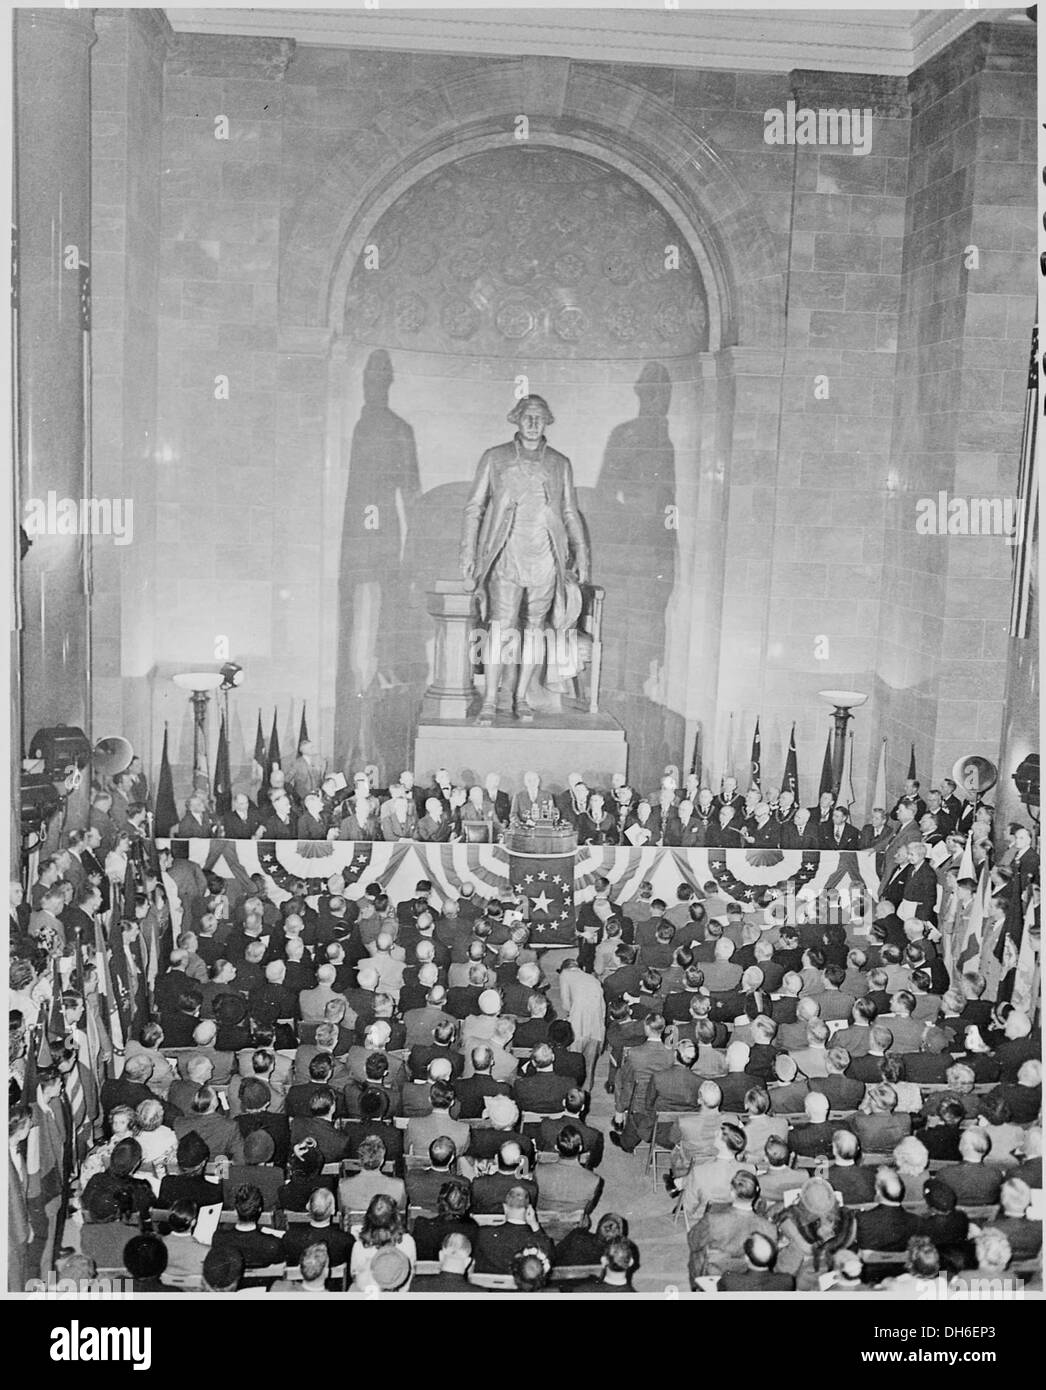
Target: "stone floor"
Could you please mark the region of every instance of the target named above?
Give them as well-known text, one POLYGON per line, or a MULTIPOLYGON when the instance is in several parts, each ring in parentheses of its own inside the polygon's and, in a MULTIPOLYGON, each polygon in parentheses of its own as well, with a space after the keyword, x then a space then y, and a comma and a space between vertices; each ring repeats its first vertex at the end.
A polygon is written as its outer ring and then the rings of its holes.
MULTIPOLYGON (((668 1297, 689 1291, 686 1234, 682 1219, 676 1224, 671 1213, 669 1199, 660 1180, 655 1191, 647 1166, 647 1149, 644 1144, 632 1155, 627 1155, 607 1141, 605 1158, 599 1170, 606 1184, 595 1218, 608 1211, 617 1212, 628 1219, 630 1237, 640 1249, 641 1265, 634 1282, 637 1290, 646 1293, 662 1292, 668 1297)), ((597 1067, 596 1082, 588 1119, 592 1125, 609 1133, 614 1102, 604 1089, 607 1072, 607 1058, 605 1053, 597 1067)), ((543 954, 542 965, 547 977, 557 982, 556 969, 567 953, 550 951, 543 954)), ((556 1004, 555 983, 549 998, 556 1004)))

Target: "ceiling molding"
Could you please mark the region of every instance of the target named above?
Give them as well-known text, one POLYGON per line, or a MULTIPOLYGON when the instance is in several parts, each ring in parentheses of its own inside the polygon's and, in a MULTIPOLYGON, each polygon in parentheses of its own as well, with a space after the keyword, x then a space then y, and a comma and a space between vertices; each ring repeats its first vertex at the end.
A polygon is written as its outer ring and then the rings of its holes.
POLYGON ((392 50, 438 54, 560 56, 591 61, 700 68, 787 72, 797 68, 907 76, 974 24, 988 20, 1024 20, 1022 11, 955 8, 931 10, 886 9, 863 11, 800 9, 736 10, 697 9, 599 8, 583 3, 550 11, 536 8, 374 9, 168 9, 166 13, 175 32, 293 39, 300 45, 392 50))

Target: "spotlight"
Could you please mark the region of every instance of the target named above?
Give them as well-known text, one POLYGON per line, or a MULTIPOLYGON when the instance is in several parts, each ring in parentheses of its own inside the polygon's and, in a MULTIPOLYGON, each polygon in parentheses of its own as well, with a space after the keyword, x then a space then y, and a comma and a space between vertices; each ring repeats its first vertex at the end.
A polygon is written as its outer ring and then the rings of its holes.
POLYGON ((242 685, 244 681, 244 672, 241 666, 232 662, 228 662, 220 668, 221 683, 220 690, 228 691, 242 685))
POLYGON ((1040 795, 1040 781, 1039 754, 1029 754, 1020 764, 1012 776, 1020 797, 1032 819, 1037 822, 1039 817, 1036 813, 1039 807, 1040 795))

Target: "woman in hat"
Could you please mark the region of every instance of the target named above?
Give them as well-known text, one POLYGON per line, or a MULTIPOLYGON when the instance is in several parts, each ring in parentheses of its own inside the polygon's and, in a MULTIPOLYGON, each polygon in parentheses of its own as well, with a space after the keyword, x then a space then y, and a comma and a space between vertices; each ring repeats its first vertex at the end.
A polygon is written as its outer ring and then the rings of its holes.
POLYGON ((403 1287, 408 1283, 417 1262, 415 1239, 407 1233, 404 1216, 393 1197, 379 1193, 371 1200, 351 1255, 350 1270, 355 1290, 365 1290, 375 1286, 389 1290, 403 1287), (397 1284, 388 1282, 402 1267, 403 1260, 406 1264, 406 1272, 397 1284), (387 1258, 393 1251, 402 1258, 394 1261, 387 1258))
POLYGON ((818 1291, 821 1275, 833 1270, 833 1258, 838 1250, 854 1247, 856 1238, 856 1216, 838 1203, 835 1192, 827 1181, 814 1177, 805 1183, 796 1202, 777 1218, 780 1251, 777 1263, 777 1272, 794 1275, 798 1292, 818 1291))

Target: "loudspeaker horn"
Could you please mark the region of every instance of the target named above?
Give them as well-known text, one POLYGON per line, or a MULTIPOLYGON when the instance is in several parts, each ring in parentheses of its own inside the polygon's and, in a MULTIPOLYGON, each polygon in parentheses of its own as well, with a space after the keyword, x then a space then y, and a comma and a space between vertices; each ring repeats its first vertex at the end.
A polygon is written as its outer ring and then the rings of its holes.
POLYGON ((95 773, 103 776, 112 777, 126 770, 134 757, 134 750, 129 741, 119 735, 100 739, 95 746, 92 761, 95 773))
POLYGON ((952 778, 958 786, 974 799, 981 797, 994 787, 999 775, 997 765, 981 755, 971 754, 959 758, 954 765, 952 772, 952 778))

